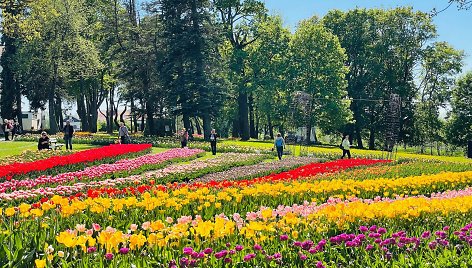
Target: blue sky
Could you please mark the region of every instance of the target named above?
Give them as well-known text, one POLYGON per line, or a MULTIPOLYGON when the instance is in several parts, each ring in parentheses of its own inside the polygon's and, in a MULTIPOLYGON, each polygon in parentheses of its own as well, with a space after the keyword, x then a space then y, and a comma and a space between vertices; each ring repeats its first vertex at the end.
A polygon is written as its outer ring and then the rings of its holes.
MULTIPOLYGON (((282 17, 286 26, 294 29, 300 20, 316 15, 322 17, 331 9, 348 10, 358 7, 363 8, 394 8, 400 6, 411 6, 416 10, 429 12, 434 8, 441 10, 449 5, 447 0, 419 0, 415 1, 399 0, 394 1, 390 0, 355 0, 290 0, 265 0, 266 5, 271 14, 276 14, 282 17)), ((455 6, 451 6, 449 9, 437 15, 434 19, 437 29, 438 34, 437 41, 446 41, 451 44, 454 48, 462 50, 466 53, 465 63, 463 71, 472 71, 472 10, 466 10, 458 11, 455 6)))

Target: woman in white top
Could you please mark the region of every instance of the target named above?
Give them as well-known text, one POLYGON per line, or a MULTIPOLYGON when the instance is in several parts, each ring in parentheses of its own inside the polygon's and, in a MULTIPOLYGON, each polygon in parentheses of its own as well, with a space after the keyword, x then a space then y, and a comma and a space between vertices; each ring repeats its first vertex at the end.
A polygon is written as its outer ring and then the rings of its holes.
POLYGON ((349 139, 349 135, 346 135, 343 140, 341 145, 343 152, 343 154, 341 158, 342 159, 344 158, 347 153, 349 159, 351 158, 350 149, 351 145, 349 139))
POLYGON ((119 132, 119 136, 120 138, 121 144, 125 144, 129 143, 129 133, 127 128, 124 124, 124 122, 120 122, 119 132))

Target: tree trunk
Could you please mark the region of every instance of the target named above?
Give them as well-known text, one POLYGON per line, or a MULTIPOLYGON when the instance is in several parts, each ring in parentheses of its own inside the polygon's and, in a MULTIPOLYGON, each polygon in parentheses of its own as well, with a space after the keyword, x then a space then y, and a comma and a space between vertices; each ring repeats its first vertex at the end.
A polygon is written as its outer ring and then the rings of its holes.
POLYGON ((256 113, 256 129, 255 138, 257 139, 259 138, 260 124, 260 117, 258 113, 256 113))
POLYGON ((108 94, 109 94, 109 111, 107 123, 107 133, 112 134, 114 129, 114 125, 113 121, 114 115, 114 90, 115 84, 112 84, 112 85, 108 94))
MULTIPOLYGON (((2 39, 4 46, 4 50, 1 56, 0 61, 0 66, 3 68, 1 73, 0 80, 2 81, 0 84, 1 88, 0 95, 1 93, 0 103, 0 116, 4 119, 12 119, 14 116, 14 105, 17 100, 15 100, 15 94, 20 91, 16 86, 15 75, 13 69, 13 61, 17 50, 14 39, 3 34, 2 39)), ((10 6, 10 11, 12 11, 11 8, 10 6)), ((19 122, 21 123, 21 119, 19 122)), ((8 4, 7 7, 8 10, 8 4)))
POLYGON ((306 128, 306 144, 310 144, 311 142, 311 134, 312 122, 311 115, 307 121, 306 128))
POLYGON ((240 137, 239 132, 240 134, 239 125, 239 120, 236 118, 235 117, 232 121, 232 137, 235 138, 236 138, 240 137))
POLYGON ((360 118, 361 116, 360 114, 358 105, 356 101, 354 101, 353 106, 353 113, 355 121, 355 135, 357 143, 358 148, 363 149, 363 144, 361 132, 361 122, 360 118))
POLYGON ((147 102, 146 105, 146 116, 147 128, 146 126, 147 131, 145 131, 147 135, 151 135, 151 136, 155 135, 155 130, 153 114, 154 107, 153 106, 151 103, 147 102))
POLYGON ((271 139, 274 139, 274 135, 272 122, 270 114, 267 115, 268 119, 267 117, 268 121, 268 125, 269 133, 271 139))
POLYGON ((57 120, 55 121, 59 123, 59 129, 57 130, 61 131, 64 125, 64 119, 62 111, 62 99, 58 96, 57 95, 55 103, 56 115, 57 120))
POLYGON ((199 135, 202 135, 202 129, 198 120, 198 117, 194 117, 195 125, 197 130, 197 134, 199 135))
POLYGON ((202 117, 203 123, 203 128, 204 136, 205 140, 209 140, 211 132, 211 119, 209 114, 208 113, 204 113, 202 117))
POLYGON ((240 133, 241 139, 244 141, 250 140, 249 122, 248 96, 246 92, 239 91, 238 101, 238 105, 240 133))
POLYGON ((84 97, 81 93, 77 97, 77 113, 79 117, 81 120, 81 127, 82 131, 89 131, 89 121, 87 120, 87 116, 86 111, 84 97))
POLYGON ((375 130, 372 126, 370 129, 369 140, 369 148, 370 150, 374 150, 375 148, 375 130))
MULTIPOLYGON (((191 125, 190 119, 189 115, 185 114, 183 116, 183 120, 184 128, 188 131, 190 131, 191 125)), ((189 133, 190 135, 190 132, 189 133)))
POLYGON ((58 71, 58 67, 56 63, 54 63, 54 69, 53 79, 51 87, 48 98, 49 118, 49 126, 51 134, 56 134, 58 130, 57 122, 56 119, 55 98, 56 87, 57 83, 58 71))
POLYGON ((248 99, 249 117, 250 133, 250 137, 256 139, 257 137, 255 126, 254 109, 254 99, 252 94, 249 94, 248 99))

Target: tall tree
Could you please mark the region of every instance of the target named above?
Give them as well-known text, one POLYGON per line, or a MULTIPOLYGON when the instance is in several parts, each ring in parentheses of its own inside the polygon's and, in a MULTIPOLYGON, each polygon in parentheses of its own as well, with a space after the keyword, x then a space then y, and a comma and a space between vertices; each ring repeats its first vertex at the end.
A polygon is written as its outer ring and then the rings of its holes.
POLYGON ((443 125, 439 117, 440 108, 446 108, 450 98, 456 75, 461 71, 464 53, 455 49, 445 42, 436 42, 426 48, 423 54, 421 78, 422 78, 419 88, 420 97, 419 95, 420 104, 416 107, 415 118, 415 137, 423 152, 425 143, 429 143, 432 149, 433 142, 438 142, 442 141, 441 132, 443 125))
POLYGON ((219 20, 223 27, 225 36, 229 43, 232 49, 230 56, 230 80, 235 86, 235 98, 237 101, 237 117, 233 121, 233 135, 238 135, 244 140, 248 140, 250 136, 249 111, 248 98, 250 94, 248 77, 246 72, 247 56, 248 56, 247 49, 248 45, 252 44, 258 37, 256 25, 258 20, 266 17, 266 10, 262 1, 254 0, 214 0, 214 4, 219 14, 219 20))
POLYGON ((400 138, 404 139, 405 124, 413 122, 404 120, 411 117, 413 107, 410 103, 416 95, 416 88, 414 84, 414 66, 421 58, 421 53, 427 41, 435 36, 435 29, 429 15, 421 12, 413 12, 411 8, 398 8, 390 10, 370 9, 355 9, 347 12, 331 11, 323 18, 323 22, 340 40, 342 47, 346 49, 348 57, 346 63, 350 68, 348 76, 348 95, 353 99, 351 107, 354 116, 355 132, 358 147, 364 147, 362 140, 368 133, 369 143, 369 148, 374 148, 376 140, 381 136, 385 123, 385 117, 387 112, 385 99, 386 101, 392 93, 399 95, 408 105, 402 106, 402 114, 400 138))
POLYGON ((311 131, 312 127, 316 126, 329 132, 333 132, 345 124, 349 116, 348 103, 343 100, 347 95, 346 88, 347 84, 345 79, 348 69, 344 64, 346 57, 345 51, 341 46, 337 37, 334 35, 319 22, 317 18, 302 21, 299 25, 294 35, 291 43, 292 57, 292 62, 295 74, 292 78, 295 89, 308 93, 310 97, 309 104, 307 121, 305 122, 307 131, 306 136, 307 141, 310 141, 311 131))
POLYGON ((468 72, 458 80, 453 90, 452 95, 450 118, 448 121, 447 130, 447 138, 452 144, 460 146, 465 146, 468 140, 472 140, 472 98, 469 96, 472 96, 472 72, 468 72))

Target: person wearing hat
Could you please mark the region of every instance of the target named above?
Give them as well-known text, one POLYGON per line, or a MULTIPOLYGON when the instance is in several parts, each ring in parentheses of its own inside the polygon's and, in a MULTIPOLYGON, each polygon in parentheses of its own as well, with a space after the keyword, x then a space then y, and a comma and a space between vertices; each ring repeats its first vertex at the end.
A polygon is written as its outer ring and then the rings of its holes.
POLYGON ((66 145, 66 150, 69 150, 69 146, 71 151, 72 149, 72 139, 74 131, 73 126, 70 125, 70 120, 68 120, 67 119, 66 124, 63 129, 64 136, 64 140, 66 145))
POLYGON ((49 138, 46 132, 44 130, 41 134, 41 137, 39 138, 38 145, 38 150, 49 149, 49 138))

